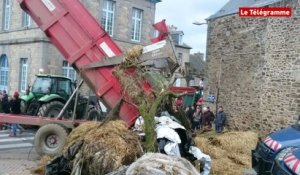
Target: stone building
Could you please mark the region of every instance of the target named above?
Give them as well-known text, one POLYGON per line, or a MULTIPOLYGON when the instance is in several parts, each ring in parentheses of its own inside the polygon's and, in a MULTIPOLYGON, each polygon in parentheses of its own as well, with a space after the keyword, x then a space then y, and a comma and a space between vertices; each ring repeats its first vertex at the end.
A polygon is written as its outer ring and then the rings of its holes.
MULTIPOLYGON (((72 67, 65 61, 62 56, 50 42, 41 30, 34 23, 29 16, 22 11, 17 0, 4 0, 0 2, 0 26, 0 90, 7 90, 11 93, 16 90, 24 93, 28 84, 31 84, 35 78, 35 74, 42 70, 47 74, 65 75, 73 79, 76 79, 76 74, 72 67)), ((146 45, 150 44, 150 40, 153 36, 152 24, 154 23, 156 3, 160 2, 160 0, 81 0, 91 14, 101 23, 103 27, 120 47, 124 50, 134 45, 146 45)))
POLYGON ((300 113, 300 5, 298 0, 230 0, 222 9, 207 19, 208 24, 207 45, 207 57, 209 85, 206 89, 205 94, 210 94, 217 95, 219 90, 218 101, 218 105, 222 105, 225 111, 228 115, 228 124, 230 128, 245 130, 252 129, 260 131, 264 133, 287 126, 288 124, 293 123, 300 113), (262 7, 272 7, 283 6, 292 7, 293 13, 291 18, 242 18, 238 16, 238 8, 247 6, 262 7))
POLYGON ((178 63, 181 67, 181 73, 177 72, 175 73, 177 78, 175 82, 174 81, 174 86, 191 86, 198 85, 200 81, 200 79, 203 75, 204 65, 203 58, 203 54, 199 53, 194 54, 190 54, 191 47, 185 43, 183 41, 184 32, 179 30, 178 31, 176 27, 172 26, 169 27, 171 36, 174 43, 175 48, 177 56, 177 61, 178 63))

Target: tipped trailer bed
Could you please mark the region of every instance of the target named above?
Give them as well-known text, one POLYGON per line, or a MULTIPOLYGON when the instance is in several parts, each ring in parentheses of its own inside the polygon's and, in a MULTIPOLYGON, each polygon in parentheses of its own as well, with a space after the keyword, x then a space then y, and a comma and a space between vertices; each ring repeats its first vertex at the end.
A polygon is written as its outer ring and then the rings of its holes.
MULTIPOLYGON (((65 59, 77 72, 101 101, 110 109, 119 106, 119 111, 118 116, 130 126, 132 126, 139 115, 138 106, 123 92, 122 85, 118 79, 113 73, 114 66, 122 62, 122 51, 94 18, 86 9, 79 0, 17 0, 24 11, 31 16, 35 22, 46 35, 54 46, 58 49, 65 59)), ((39 126, 40 127, 35 136, 34 143, 37 153, 41 154, 45 154, 53 156, 59 154, 62 150, 67 138, 68 132, 79 124, 86 121, 82 120, 74 120, 59 118, 61 117, 50 118, 34 116, 11 114, 0 114, 0 123, 17 123, 27 125, 39 126)), ((163 58, 167 58, 167 63, 173 72, 178 66, 174 49, 169 37, 167 39, 143 48, 143 54, 140 59, 143 65, 153 65, 155 59, 163 58)), ((144 81, 142 87, 145 94, 151 94, 152 90, 150 82, 144 81)))

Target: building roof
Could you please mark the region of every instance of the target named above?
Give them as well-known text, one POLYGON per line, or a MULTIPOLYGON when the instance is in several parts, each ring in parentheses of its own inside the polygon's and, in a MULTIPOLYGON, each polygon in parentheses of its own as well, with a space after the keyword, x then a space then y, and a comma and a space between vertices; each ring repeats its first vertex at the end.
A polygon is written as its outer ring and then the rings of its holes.
POLYGON ((153 3, 157 3, 162 1, 161 0, 147 0, 153 3))
POLYGON ((231 15, 239 12, 239 7, 261 7, 266 6, 280 1, 282 0, 229 0, 229 2, 224 5, 221 9, 214 14, 207 18, 206 20, 209 20, 222 17, 225 16, 231 15))
POLYGON ((177 47, 188 49, 192 49, 193 48, 185 43, 181 43, 183 44, 175 44, 176 48, 177 47))

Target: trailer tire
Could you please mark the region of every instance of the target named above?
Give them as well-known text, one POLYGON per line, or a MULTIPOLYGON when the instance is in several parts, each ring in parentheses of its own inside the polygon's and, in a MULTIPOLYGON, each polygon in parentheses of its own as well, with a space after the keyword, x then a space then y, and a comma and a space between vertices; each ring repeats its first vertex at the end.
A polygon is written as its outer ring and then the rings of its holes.
POLYGON ((36 152, 40 155, 44 155, 55 156, 61 154, 62 151, 66 142, 68 135, 68 134, 65 128, 58 124, 48 124, 38 129, 37 133, 35 134, 34 143, 35 148, 36 152))
MULTIPOLYGON (((49 117, 57 117, 61 110, 63 109, 64 105, 62 102, 58 101, 51 101, 51 102, 43 104, 39 109, 37 116, 38 114, 38 116, 49 117)), ((66 111, 63 115, 64 118, 66 113, 66 111)))
POLYGON ((21 100, 20 108, 21 110, 21 114, 26 114, 27 110, 27 105, 25 101, 23 100, 21 100))
POLYGON ((101 115, 99 111, 94 108, 91 108, 88 112, 88 118, 86 119, 93 121, 102 121, 104 119, 101 115))

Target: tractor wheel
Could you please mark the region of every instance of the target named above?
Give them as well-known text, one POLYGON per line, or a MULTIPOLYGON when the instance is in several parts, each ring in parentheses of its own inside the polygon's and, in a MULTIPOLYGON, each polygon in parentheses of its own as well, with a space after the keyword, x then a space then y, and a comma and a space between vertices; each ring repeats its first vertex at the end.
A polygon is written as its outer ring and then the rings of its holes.
POLYGON ((40 155, 44 155, 55 156, 61 154, 62 151, 66 142, 66 141, 68 134, 66 130, 63 126, 56 124, 48 124, 44 126, 43 126, 39 129, 35 135, 34 141, 34 145, 37 153, 40 155))
MULTIPOLYGON (((51 101, 53 102, 43 104, 39 109, 38 114, 36 115, 40 116, 49 117, 54 118, 52 117, 57 117, 62 109, 63 109, 64 105, 64 104, 58 101, 51 101)), ((65 117, 66 111, 64 115, 63 113, 63 117, 65 117)))
POLYGON ((87 120, 97 121, 101 121, 105 118, 98 112, 100 111, 95 110, 97 109, 92 108, 88 111, 88 115, 87 120))
POLYGON ((26 112, 27 109, 27 105, 25 101, 23 100, 21 100, 21 105, 20 110, 21 108, 21 114, 26 114, 27 110, 26 112))

